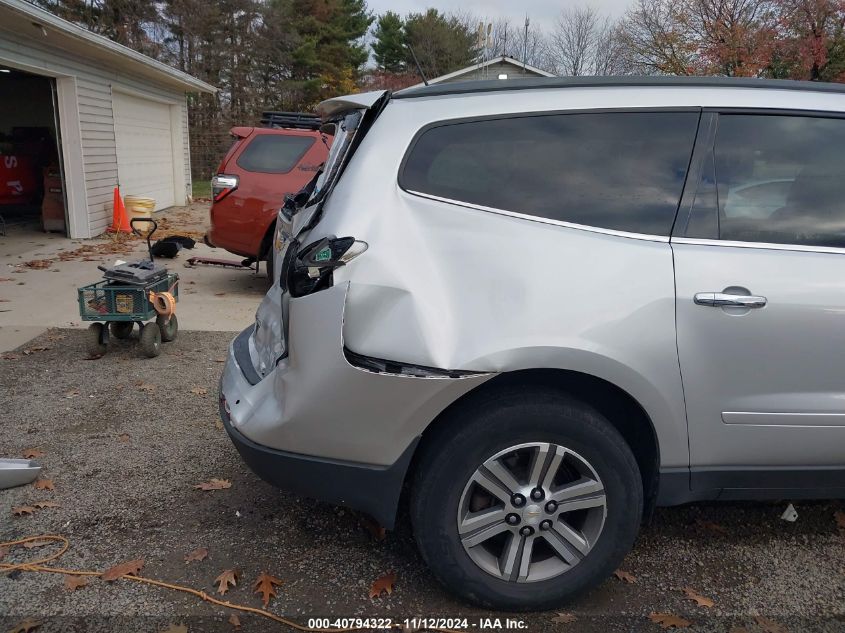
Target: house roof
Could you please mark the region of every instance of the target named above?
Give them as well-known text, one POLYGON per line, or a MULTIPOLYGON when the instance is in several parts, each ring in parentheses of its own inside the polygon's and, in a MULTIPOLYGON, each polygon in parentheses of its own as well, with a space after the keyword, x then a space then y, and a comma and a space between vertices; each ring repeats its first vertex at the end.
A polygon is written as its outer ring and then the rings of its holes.
POLYGON ((845 84, 807 81, 749 78, 721 77, 663 76, 578 76, 580 77, 520 78, 506 81, 496 80, 469 81, 427 86, 421 84, 404 89, 393 94, 391 98, 398 99, 444 95, 540 89, 556 89, 598 87, 700 87, 783 90, 796 90, 845 94, 845 84))
POLYGON ((119 70, 189 92, 199 92, 212 93, 218 91, 214 86, 156 60, 56 16, 23 0, 0 0, 0 27, 24 35, 34 40, 39 40, 72 53, 115 67, 119 70))
MULTIPOLYGON (((481 70, 492 65, 502 63, 509 64, 534 74, 540 77, 554 77, 554 74, 522 62, 512 57, 506 56, 500 56, 491 59, 485 62, 477 63, 444 75, 434 78, 428 80, 428 84, 432 85, 481 70)), ((422 82, 409 88, 415 88, 426 84, 422 82)))

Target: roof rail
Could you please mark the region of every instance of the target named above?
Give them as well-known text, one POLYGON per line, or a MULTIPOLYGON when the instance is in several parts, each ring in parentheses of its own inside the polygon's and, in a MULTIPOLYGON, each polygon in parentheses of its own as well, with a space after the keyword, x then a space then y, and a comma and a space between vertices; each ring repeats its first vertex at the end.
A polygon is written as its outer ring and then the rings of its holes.
POLYGON ((321 125, 321 119, 316 115, 308 113, 290 112, 264 111, 262 115, 260 122, 262 126, 272 128, 289 128, 313 130, 318 130, 321 125))

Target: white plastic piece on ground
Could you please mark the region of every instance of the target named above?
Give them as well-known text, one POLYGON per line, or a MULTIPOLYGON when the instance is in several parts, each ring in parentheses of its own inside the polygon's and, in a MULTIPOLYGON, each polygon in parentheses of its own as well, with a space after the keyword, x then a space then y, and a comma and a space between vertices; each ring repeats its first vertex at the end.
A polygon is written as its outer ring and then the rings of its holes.
POLYGON ((794 506, 790 503, 785 510, 780 518, 788 522, 794 522, 798 519, 798 514, 794 506))
POLYGON ((36 479, 42 468, 34 461, 26 459, 12 459, 0 458, 0 489, 6 489, 30 483, 36 479))

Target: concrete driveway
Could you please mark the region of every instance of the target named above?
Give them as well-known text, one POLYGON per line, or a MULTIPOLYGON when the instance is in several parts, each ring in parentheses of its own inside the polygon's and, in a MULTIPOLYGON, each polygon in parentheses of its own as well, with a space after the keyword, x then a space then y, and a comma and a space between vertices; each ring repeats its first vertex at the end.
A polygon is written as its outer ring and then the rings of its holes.
MULTIPOLYGON (((262 605, 252 585, 262 571, 283 580, 267 610, 307 625, 310 617, 383 616, 401 622, 405 617, 466 616, 470 630, 504 630, 485 618, 506 617, 461 604, 443 591, 421 563, 406 519, 383 540, 376 540, 356 513, 288 495, 260 481, 244 466, 216 419, 216 385, 230 332, 184 332, 155 359, 138 358, 133 343, 119 340, 101 360, 85 360, 83 331, 50 330, 0 362, 0 456, 18 456, 34 448, 55 490, 39 490, 31 485, 0 492, 0 542, 41 534, 62 534, 70 540, 70 549, 56 564, 69 569, 100 570, 134 559, 144 559, 141 575, 214 594, 214 579, 225 569, 238 569, 240 581, 222 598, 257 609, 262 605), (397 574, 393 594, 370 599, 371 583, 389 571, 397 574), (12 508, 47 500, 60 504, 15 517, 12 508), (193 487, 214 477, 230 481, 231 488, 205 492, 193 487), (185 555, 198 548, 209 549, 204 561, 184 562, 185 555)), ((789 524, 779 518, 786 503, 750 505, 701 505, 659 510, 622 566, 635 583, 610 578, 597 589, 556 612, 509 615, 520 631, 661 631, 651 613, 683 618, 690 630, 761 633, 845 630, 845 540, 834 515, 844 507, 838 503, 797 503, 798 521, 789 524), (713 607, 700 607, 685 597, 684 587, 713 602, 713 607)), ((111 583, 95 578, 73 593, 64 588, 62 575, 21 571, 0 574, 0 630, 8 630, 27 617, 44 623, 39 631, 150 631, 221 631, 234 631, 229 610, 173 590, 122 580, 111 583)), ((290 629, 253 614, 239 613, 241 631, 285 631, 290 629)), ((2 563, 15 563, 42 557, 57 546, 10 549, 2 563)), ((258 295, 244 292, 245 310, 253 310, 258 295)), ((27 280, 51 272, 27 273, 27 280)))
MULTIPOLYGON (((0 351, 13 349, 49 327, 88 327, 79 320, 76 288, 101 279, 97 264, 109 265, 119 258, 128 261, 146 258, 146 244, 139 239, 116 245, 112 236, 91 240, 71 240, 56 234, 10 227, 7 236, 0 236, 0 351)), ((242 259, 219 249, 211 249, 200 242, 208 220, 208 203, 196 203, 184 208, 174 208, 155 215, 166 228, 161 234, 180 234, 194 237, 198 242, 196 248, 182 251, 175 260, 161 259, 171 271, 179 273, 181 282, 178 314, 181 328, 203 331, 232 331, 242 329, 252 323, 256 307, 268 286, 262 271, 258 276, 246 270, 205 267, 185 268, 185 261, 192 256, 205 256, 238 261, 242 259)))

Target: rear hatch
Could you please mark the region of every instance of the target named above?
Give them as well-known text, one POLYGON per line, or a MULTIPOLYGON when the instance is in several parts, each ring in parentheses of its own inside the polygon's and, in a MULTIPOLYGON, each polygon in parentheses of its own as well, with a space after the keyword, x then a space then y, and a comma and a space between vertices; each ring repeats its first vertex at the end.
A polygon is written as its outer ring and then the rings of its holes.
MULTIPOLYGON (((288 308, 291 292, 288 284, 291 268, 303 257, 319 258, 323 256, 331 257, 331 249, 335 245, 324 245, 320 241, 320 248, 315 250, 313 246, 324 236, 311 235, 311 229, 316 225, 335 186, 364 136, 389 100, 390 93, 385 90, 327 100, 319 105, 318 110, 327 124, 335 124, 334 139, 328 158, 322 168, 299 193, 288 198, 278 215, 274 242, 275 254, 275 270, 280 271, 258 308, 255 323, 248 343, 249 359, 258 381, 266 377, 287 354, 288 308), (304 252, 311 246, 309 253, 304 252)), ((319 291, 322 278, 318 278, 311 292, 319 291)), ((238 359, 241 364, 247 359, 238 359)))

